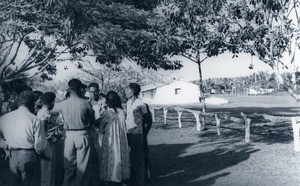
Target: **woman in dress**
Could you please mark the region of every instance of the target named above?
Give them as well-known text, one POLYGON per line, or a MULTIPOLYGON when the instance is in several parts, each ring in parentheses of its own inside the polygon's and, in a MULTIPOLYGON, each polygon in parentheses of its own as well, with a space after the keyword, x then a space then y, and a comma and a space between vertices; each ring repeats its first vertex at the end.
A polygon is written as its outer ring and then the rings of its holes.
POLYGON ((122 185, 122 181, 129 179, 130 175, 129 154, 129 149, 127 141, 126 131, 125 116, 125 112, 121 105, 121 100, 117 93, 113 91, 109 91, 106 96, 106 100, 107 110, 105 110, 101 116, 100 121, 99 132, 103 134, 101 159, 100 172, 100 178, 109 185, 122 185))

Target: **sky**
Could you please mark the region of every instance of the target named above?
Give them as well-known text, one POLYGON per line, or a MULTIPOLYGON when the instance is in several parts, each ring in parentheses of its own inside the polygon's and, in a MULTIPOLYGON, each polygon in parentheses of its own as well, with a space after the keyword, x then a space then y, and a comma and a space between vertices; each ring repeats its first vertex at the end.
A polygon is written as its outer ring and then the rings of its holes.
MULTIPOLYGON (((270 73, 272 72, 272 68, 255 57, 252 58, 253 69, 249 69, 251 62, 251 56, 248 54, 240 54, 238 58, 232 58, 232 54, 227 53, 216 57, 212 57, 207 59, 202 63, 202 67, 203 79, 214 78, 233 77, 246 76, 254 73, 260 71, 266 71, 270 73)), ((194 80, 199 79, 199 73, 197 64, 190 61, 183 59, 185 58, 180 58, 183 62, 184 67, 180 70, 179 74, 183 80, 194 80)))
MULTIPOLYGON (((251 61, 251 56, 248 54, 241 54, 236 58, 232 58, 232 54, 226 53, 216 57, 212 57, 207 59, 202 63, 202 67, 203 79, 214 78, 234 77, 247 76, 256 72, 262 71, 266 72, 271 73, 273 72, 272 68, 258 59, 254 55, 251 61), (249 69, 249 65, 252 63, 253 65, 253 69, 249 69)), ((199 73, 197 64, 186 59, 182 57, 182 58, 178 57, 177 59, 181 60, 184 67, 180 70, 166 73, 168 75, 172 74, 172 76, 176 77, 184 81, 190 81, 199 79, 199 73)), ((69 79, 77 76, 80 71, 70 62, 58 63, 57 67, 58 71, 56 77, 54 77, 54 80, 60 80, 69 79), (69 69, 67 70, 63 69, 66 67, 69 69)), ((127 61, 124 66, 129 65, 137 68, 136 64, 127 61)))

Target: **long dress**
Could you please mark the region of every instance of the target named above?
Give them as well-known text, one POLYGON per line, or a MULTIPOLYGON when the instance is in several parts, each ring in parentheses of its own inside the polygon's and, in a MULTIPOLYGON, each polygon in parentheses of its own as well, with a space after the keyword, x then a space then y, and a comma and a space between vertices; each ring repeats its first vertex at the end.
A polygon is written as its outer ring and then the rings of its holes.
POLYGON ((123 109, 117 108, 116 112, 112 109, 108 108, 101 116, 101 121, 99 129, 102 129, 104 134, 103 136, 102 147, 100 170, 100 178, 104 181, 116 182, 120 182, 123 180, 129 179, 130 175, 129 152, 128 142, 127 142, 125 118, 125 113, 123 109))

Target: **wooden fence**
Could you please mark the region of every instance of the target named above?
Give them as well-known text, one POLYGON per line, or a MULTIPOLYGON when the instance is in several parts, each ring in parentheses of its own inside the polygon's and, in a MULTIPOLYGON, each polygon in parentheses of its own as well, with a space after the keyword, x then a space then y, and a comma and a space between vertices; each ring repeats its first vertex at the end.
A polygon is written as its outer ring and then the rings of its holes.
MULTIPOLYGON (((154 122, 155 120, 155 110, 159 109, 163 109, 164 124, 167 124, 167 114, 169 110, 177 111, 178 115, 178 127, 182 129, 182 123, 181 118, 183 111, 191 113, 195 117, 196 123, 196 130, 199 131, 203 130, 205 127, 205 117, 213 117, 215 121, 215 123, 217 135, 221 135, 221 129, 220 131, 221 125, 221 117, 222 113, 207 113, 196 110, 188 109, 180 107, 157 107, 150 106, 150 110, 152 114, 152 118, 154 122)), ((247 117, 247 115, 243 113, 241 113, 241 118, 234 117, 230 117, 230 120, 244 123, 245 129, 245 142, 250 142, 250 127, 251 119, 247 117)))

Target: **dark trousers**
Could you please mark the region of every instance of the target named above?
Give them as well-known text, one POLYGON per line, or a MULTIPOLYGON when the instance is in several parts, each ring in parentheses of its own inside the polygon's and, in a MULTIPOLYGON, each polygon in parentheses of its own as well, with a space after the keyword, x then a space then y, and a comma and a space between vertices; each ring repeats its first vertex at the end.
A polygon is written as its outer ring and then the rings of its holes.
POLYGON ((98 148, 98 151, 101 147, 100 148, 98 133, 95 128, 91 126, 89 130, 90 134, 91 142, 90 148, 91 148, 90 152, 90 156, 89 167, 88 169, 92 169, 90 171, 89 186, 99 186, 103 183, 102 182, 100 179, 100 174, 99 170, 100 170, 99 164, 100 166, 99 159, 99 155, 97 151, 98 148))
POLYGON ((36 166, 37 160, 36 154, 35 151, 31 150, 12 150, 11 152, 11 156, 9 161, 10 169, 12 173, 12 177, 10 185, 13 186, 20 186, 18 185, 31 186, 33 183, 33 178, 36 166))
POLYGON ((132 185, 139 186, 143 186, 145 182, 145 160, 143 142, 144 144, 143 134, 127 134, 128 142, 130 149, 130 158, 131 166, 130 164, 131 176, 131 181, 132 185))
POLYGON ((144 134, 143 139, 144 155, 145 159, 144 157, 145 165, 145 178, 147 181, 150 177, 150 169, 151 163, 150 165, 149 150, 147 136, 148 135, 144 134))

